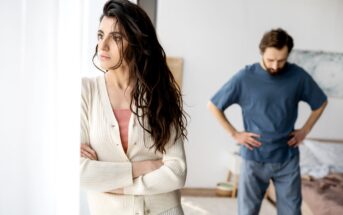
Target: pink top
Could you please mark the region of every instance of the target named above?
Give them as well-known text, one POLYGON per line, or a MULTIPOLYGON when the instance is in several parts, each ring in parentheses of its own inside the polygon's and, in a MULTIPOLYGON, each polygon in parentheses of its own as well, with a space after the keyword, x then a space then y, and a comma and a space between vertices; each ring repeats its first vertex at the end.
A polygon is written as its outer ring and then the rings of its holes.
POLYGON ((120 136, 123 148, 126 154, 128 147, 128 127, 131 114, 131 113, 130 109, 114 109, 113 111, 119 126, 120 136))

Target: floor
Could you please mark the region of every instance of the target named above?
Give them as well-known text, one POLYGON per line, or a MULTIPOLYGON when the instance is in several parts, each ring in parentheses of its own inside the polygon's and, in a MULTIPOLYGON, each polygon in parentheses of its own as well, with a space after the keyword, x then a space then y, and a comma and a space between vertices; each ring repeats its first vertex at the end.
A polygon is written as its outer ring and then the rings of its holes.
MULTIPOLYGON (((186 196, 182 196, 182 204, 185 214, 186 215, 237 215, 237 203, 236 198, 211 197, 204 197, 186 196)), ((275 215, 277 214, 274 206, 266 200, 264 200, 260 211, 260 215, 275 215)))

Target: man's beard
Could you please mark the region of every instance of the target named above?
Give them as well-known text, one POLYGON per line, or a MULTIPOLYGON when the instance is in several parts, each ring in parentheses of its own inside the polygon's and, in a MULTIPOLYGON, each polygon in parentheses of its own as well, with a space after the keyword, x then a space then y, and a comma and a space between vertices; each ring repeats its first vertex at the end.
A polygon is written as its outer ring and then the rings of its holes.
POLYGON ((286 64, 282 67, 275 70, 275 69, 267 67, 263 59, 262 60, 262 61, 266 70, 270 75, 275 76, 280 74, 285 67, 286 64))

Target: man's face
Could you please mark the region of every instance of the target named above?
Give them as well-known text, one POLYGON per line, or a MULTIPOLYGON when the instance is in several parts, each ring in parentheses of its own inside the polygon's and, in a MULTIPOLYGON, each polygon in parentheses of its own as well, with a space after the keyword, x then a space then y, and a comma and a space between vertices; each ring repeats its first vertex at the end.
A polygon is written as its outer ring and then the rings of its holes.
POLYGON ((279 74, 286 64, 288 56, 288 48, 289 47, 285 46, 281 49, 279 49, 272 47, 268 47, 262 55, 262 61, 263 65, 267 72, 272 75, 276 75, 279 74))

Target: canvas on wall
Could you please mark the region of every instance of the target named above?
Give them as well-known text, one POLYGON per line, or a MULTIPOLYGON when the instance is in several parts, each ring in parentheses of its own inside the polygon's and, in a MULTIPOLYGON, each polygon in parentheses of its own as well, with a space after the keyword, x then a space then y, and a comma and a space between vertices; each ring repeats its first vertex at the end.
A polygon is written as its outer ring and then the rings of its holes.
POLYGON ((339 98, 343 99, 343 53, 339 53, 319 51, 295 50, 294 49, 289 57, 289 62, 295 63, 300 66, 304 68, 314 79, 329 97, 339 98))

